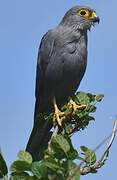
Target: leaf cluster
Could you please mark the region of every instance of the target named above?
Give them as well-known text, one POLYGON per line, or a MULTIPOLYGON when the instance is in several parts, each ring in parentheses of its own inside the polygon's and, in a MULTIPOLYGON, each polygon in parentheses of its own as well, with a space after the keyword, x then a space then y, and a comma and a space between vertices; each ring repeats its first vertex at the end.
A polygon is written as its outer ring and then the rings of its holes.
POLYGON ((88 125, 90 121, 95 120, 94 114, 96 110, 97 109, 96 104, 102 100, 104 96, 101 94, 97 95, 89 93, 81 92, 77 92, 76 95, 73 96, 72 99, 76 104, 77 105, 81 106, 83 108, 77 108, 75 112, 71 109, 73 108, 69 108, 69 103, 62 107, 62 112, 63 110, 66 115, 66 119, 62 122, 64 122, 62 130, 63 130, 65 134, 72 135, 72 134, 81 130, 84 130, 88 125))
MULTIPOLYGON (((90 167, 96 163, 96 155, 94 151, 84 145, 80 147, 81 151, 82 152, 77 152, 72 143, 71 138, 74 132, 77 132, 86 128, 90 121, 94 120, 95 119, 93 115, 93 114, 96 110, 96 104, 102 100, 103 96, 104 95, 96 95, 88 93, 80 92, 78 92, 72 99, 76 104, 80 106, 85 105, 80 109, 76 109, 75 113, 69 106, 69 103, 65 104, 62 108, 61 110, 65 113, 65 120, 64 120, 62 128, 58 126, 58 132, 52 136, 48 144, 48 148, 43 152, 44 156, 43 157, 40 161, 33 161, 32 157, 29 153, 24 151, 20 151, 18 154, 18 159, 14 162, 12 164, 10 168, 10 180, 66 180, 79 180, 82 173, 81 170, 82 164, 84 164, 84 167, 90 167), (80 163, 76 163, 76 162, 76 161, 80 163)), ((6 163, 1 154, 0 155, 0 177, 4 179, 6 178, 7 180, 8 171, 6 163)), ((46 119, 52 120, 53 115, 51 113, 50 115, 46 115, 46 119)), ((92 173, 96 172, 95 168, 92 172, 92 173)))

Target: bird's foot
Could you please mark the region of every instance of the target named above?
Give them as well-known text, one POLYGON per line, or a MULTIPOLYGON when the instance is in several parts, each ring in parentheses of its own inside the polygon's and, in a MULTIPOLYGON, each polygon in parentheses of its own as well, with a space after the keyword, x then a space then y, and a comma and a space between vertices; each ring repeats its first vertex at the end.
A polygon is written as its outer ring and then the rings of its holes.
POLYGON ((62 122, 65 118, 65 113, 60 111, 58 108, 56 108, 54 113, 53 120, 54 124, 57 122, 58 125, 61 126, 62 126, 62 122))
POLYGON ((57 105, 55 97, 53 98, 53 102, 55 113, 54 111, 53 122, 55 126, 56 122, 59 126, 62 126, 62 122, 65 118, 65 113, 60 111, 57 105))
POLYGON ((72 112, 75 113, 77 109, 78 110, 81 110, 86 108, 86 105, 79 105, 75 103, 71 98, 68 104, 68 108, 72 109, 72 112))

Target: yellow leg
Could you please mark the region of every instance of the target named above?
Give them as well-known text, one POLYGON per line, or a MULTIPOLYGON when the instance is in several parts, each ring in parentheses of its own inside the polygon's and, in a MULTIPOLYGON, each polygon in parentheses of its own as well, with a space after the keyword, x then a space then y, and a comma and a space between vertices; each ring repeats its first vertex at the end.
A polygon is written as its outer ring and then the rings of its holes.
POLYGON ((74 112, 78 109, 81 110, 87 107, 85 106, 87 105, 79 105, 75 103, 71 98, 68 104, 68 107, 73 109, 73 113, 74 112))
POLYGON ((53 120, 55 124, 56 120, 59 126, 62 126, 62 122, 65 117, 65 116, 64 112, 61 112, 58 107, 56 103, 56 100, 54 96, 53 100, 54 108, 55 110, 53 120))

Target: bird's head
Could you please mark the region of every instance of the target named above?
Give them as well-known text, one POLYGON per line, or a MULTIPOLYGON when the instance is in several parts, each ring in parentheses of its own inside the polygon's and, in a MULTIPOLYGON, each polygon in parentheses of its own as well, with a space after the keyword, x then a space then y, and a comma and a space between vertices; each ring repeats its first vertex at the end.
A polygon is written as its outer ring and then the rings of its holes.
POLYGON ((89 7, 85 6, 76 6, 72 8, 65 14, 65 16, 63 18, 62 23, 61 21, 62 24, 74 27, 76 29, 86 30, 89 29, 90 31, 91 26, 93 26, 96 24, 94 23, 99 23, 100 19, 99 18, 96 14, 95 10, 94 10, 89 7))

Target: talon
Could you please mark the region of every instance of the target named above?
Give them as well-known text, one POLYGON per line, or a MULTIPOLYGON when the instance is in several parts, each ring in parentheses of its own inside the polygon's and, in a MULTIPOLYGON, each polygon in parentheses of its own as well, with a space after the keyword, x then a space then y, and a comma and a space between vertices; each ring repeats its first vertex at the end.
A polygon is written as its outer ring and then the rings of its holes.
POLYGON ((71 110, 72 107, 74 113, 77 109, 81 110, 87 107, 85 106, 87 105, 79 105, 75 103, 71 98, 68 104, 68 106, 71 110))
POLYGON ((65 113, 60 111, 58 108, 58 106, 57 106, 55 98, 54 97, 53 102, 55 110, 53 120, 54 124, 55 124, 57 120, 58 125, 61 126, 62 126, 62 122, 65 118, 65 113))
POLYGON ((55 121, 53 122, 56 122, 56 120, 60 127, 61 125, 62 127, 62 122, 64 118, 64 114, 65 116, 64 112, 62 112, 58 109, 59 110, 55 111, 53 120, 55 121))

